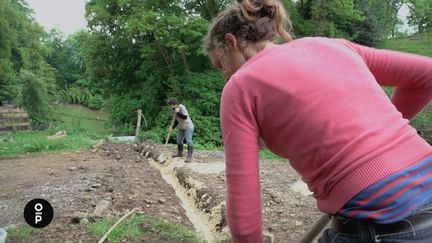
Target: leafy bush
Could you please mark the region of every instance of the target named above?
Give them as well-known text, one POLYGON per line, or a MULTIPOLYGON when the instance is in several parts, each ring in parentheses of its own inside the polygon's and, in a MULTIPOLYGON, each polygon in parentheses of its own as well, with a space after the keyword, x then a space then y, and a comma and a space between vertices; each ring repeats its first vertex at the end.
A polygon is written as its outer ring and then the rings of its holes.
POLYGON ((74 86, 64 91, 64 97, 66 102, 70 104, 83 104, 87 103, 90 96, 91 96, 91 92, 87 88, 83 88, 78 86, 74 86))
POLYGON ((99 109, 103 107, 104 103, 104 101, 101 95, 97 94, 91 92, 89 88, 76 85, 71 87, 63 92, 63 97, 66 102, 70 104, 80 104, 92 109, 99 109))
MULTIPOLYGON (((165 138, 167 134, 167 131, 163 129, 159 128, 155 128, 155 129, 140 132, 138 139, 140 141, 149 140, 154 142, 155 143, 162 143, 165 138)), ((174 135, 173 133, 172 135, 174 135)))
POLYGON ((45 85, 36 75, 29 71, 21 71, 20 77, 23 83, 22 92, 23 105, 24 105, 28 113, 31 123, 36 125, 45 124, 53 120, 50 107, 48 103, 48 95, 47 90, 45 85))
POLYGON ((104 105, 104 101, 101 95, 96 95, 94 94, 90 96, 88 101, 87 104, 85 104, 88 108, 95 109, 101 109, 104 105))
POLYGON ((108 126, 115 126, 118 128, 123 128, 133 126, 137 123, 136 122, 137 116, 136 111, 140 106, 138 100, 131 98, 127 96, 117 96, 110 99, 110 104, 112 112, 108 120, 108 126))

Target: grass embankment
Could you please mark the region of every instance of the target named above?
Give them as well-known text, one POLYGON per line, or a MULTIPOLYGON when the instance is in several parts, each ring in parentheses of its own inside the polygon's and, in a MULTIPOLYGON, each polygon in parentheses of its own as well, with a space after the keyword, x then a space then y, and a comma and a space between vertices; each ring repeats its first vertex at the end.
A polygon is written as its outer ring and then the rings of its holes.
POLYGON ((96 111, 77 105, 62 105, 54 108, 53 113, 57 120, 48 131, 14 131, 10 133, 3 133, 0 137, 0 157, 8 157, 32 153, 39 153, 51 151, 63 151, 88 149, 95 143, 106 136, 109 130, 105 127, 105 121, 109 113, 106 110, 96 111), (66 131, 67 136, 53 140, 47 139, 48 136, 53 135, 57 132, 62 130, 66 131))
MULTIPOLYGON (((383 41, 378 47, 385 49, 389 49, 399 51, 427 56, 432 57, 432 33, 426 34, 418 35, 401 39, 391 39, 383 41)), ((411 121, 411 123, 417 130, 425 132, 432 129, 432 105, 429 105, 422 113, 418 114, 416 118, 411 121)), ((432 132, 426 132, 423 137, 431 143, 432 141, 432 132)), ((386 93, 391 94, 392 90, 386 87, 386 93)))

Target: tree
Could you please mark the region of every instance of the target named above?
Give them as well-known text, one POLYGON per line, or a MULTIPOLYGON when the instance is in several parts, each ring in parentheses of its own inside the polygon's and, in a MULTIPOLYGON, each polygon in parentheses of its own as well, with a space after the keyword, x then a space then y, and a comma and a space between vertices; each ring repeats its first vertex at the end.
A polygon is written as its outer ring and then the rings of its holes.
POLYGON ((17 97, 22 87, 22 79, 18 77, 22 70, 28 70, 32 72, 45 82, 50 88, 51 93, 55 92, 55 88, 51 82, 51 78, 54 70, 47 64, 43 57, 44 48, 40 40, 43 36, 44 32, 41 26, 35 22, 32 16, 32 11, 23 0, 0 0, 0 14, 2 17, 0 20, 0 99, 13 99, 17 97))
POLYGON ((432 1, 428 0, 407 0, 407 5, 409 8, 410 13, 408 17, 408 21, 409 25, 418 27, 418 32, 422 33, 425 32, 432 32, 432 1))

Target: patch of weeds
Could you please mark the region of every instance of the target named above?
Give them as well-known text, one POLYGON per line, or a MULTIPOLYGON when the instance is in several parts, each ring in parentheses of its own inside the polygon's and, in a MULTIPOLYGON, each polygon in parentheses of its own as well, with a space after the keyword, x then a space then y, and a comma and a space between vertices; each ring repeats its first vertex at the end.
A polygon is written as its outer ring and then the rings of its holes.
MULTIPOLYGON (((118 242, 122 241, 131 242, 137 242, 144 238, 153 240, 158 243, 158 239, 168 239, 174 242, 183 242, 198 243, 203 241, 195 232, 180 224, 174 224, 162 219, 156 219, 146 216, 141 215, 139 216, 133 216, 125 219, 108 235, 107 240, 109 242, 118 242)), ((92 235, 99 237, 102 237, 119 219, 119 217, 107 217, 88 225, 88 232, 92 235)))
POLYGON ((281 157, 271 152, 270 150, 264 149, 259 151, 259 158, 263 160, 274 160, 287 161, 287 159, 281 157))
POLYGON ((173 241, 174 242, 179 242, 198 243, 202 242, 202 240, 195 232, 190 230, 186 227, 182 225, 178 224, 173 224, 165 220, 161 219, 156 219, 158 220, 152 219, 150 225, 151 229, 153 233, 157 233, 160 236, 165 237, 173 241))
MULTIPOLYGON (((144 216, 133 216, 123 220, 107 237, 108 242, 120 242, 120 240, 125 240, 129 242, 135 241, 145 234, 140 227, 140 223, 144 220, 144 216)), ((106 217, 99 221, 89 224, 88 229, 90 234, 102 237, 119 219, 119 217, 106 217)))
POLYGON ((27 239, 33 234, 34 230, 35 229, 26 224, 24 224, 8 229, 7 230, 8 237, 7 235, 8 240, 6 241, 11 242, 19 242, 23 241, 27 239))

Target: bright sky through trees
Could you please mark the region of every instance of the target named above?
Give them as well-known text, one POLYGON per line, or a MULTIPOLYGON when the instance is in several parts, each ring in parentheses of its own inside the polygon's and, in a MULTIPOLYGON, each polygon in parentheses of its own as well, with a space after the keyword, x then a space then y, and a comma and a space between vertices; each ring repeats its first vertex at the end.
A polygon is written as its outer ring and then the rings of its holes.
POLYGON ((84 17, 85 11, 85 6, 86 0, 25 0, 34 11, 35 13, 35 18, 38 23, 44 27, 46 31, 47 31, 53 28, 58 28, 59 30, 67 35, 72 33, 78 30, 86 27, 86 22, 84 17))

